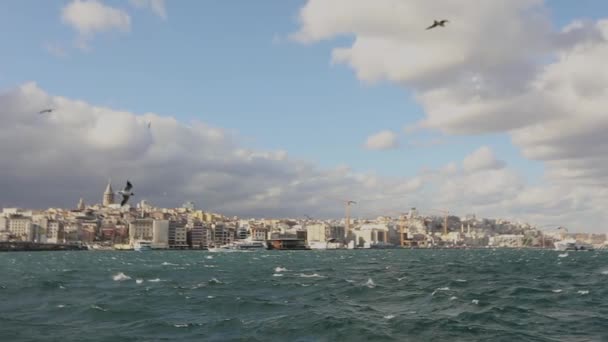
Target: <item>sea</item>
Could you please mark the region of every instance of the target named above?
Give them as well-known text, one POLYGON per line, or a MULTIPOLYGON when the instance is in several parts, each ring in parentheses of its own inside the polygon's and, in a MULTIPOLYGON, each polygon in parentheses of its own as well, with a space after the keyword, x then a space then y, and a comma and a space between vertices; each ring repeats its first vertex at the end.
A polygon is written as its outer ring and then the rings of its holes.
POLYGON ((0 341, 366 341, 608 341, 608 251, 564 252, 522 249, 443 250, 439 249, 393 249, 389 250, 267 251, 212 253, 205 251, 146 251, 0 252, 0 341))

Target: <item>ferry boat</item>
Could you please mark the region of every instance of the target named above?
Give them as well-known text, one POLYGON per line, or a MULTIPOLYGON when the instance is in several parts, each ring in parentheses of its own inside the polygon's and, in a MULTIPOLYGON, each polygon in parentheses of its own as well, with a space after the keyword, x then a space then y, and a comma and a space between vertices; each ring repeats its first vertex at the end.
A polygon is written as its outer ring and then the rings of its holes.
POLYGON ((217 247, 213 247, 208 249, 208 251, 213 252, 228 252, 234 251, 257 250, 264 250, 268 247, 266 245, 263 241, 243 240, 239 240, 217 247))
POLYGON ((134 250, 137 251, 148 251, 152 249, 151 246, 151 242, 145 241, 136 241, 134 244, 134 250))
POLYGON ((555 250, 558 251, 590 251, 594 250, 594 248, 591 244, 575 241, 577 240, 572 239, 568 239, 566 240, 558 241, 554 243, 555 245, 555 250))

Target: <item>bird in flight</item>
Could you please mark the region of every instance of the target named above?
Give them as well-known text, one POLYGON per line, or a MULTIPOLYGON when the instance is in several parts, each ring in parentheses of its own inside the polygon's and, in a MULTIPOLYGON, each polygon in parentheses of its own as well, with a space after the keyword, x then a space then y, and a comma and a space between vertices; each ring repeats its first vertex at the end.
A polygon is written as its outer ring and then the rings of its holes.
POLYGON ((121 207, 125 205, 130 197, 130 196, 134 196, 134 194, 132 191, 131 193, 132 185, 127 179, 127 184, 125 188, 122 190, 118 192, 123 198, 120 205, 121 205, 121 207))
POLYGON ((49 109, 51 108, 47 109, 46 109, 39 111, 39 114, 50 113, 55 109, 49 109))
POLYGON ((428 30, 434 28, 438 26, 445 27, 445 24, 450 21, 444 19, 444 20, 439 21, 435 20, 434 19, 434 23, 430 26, 425 29, 428 30))

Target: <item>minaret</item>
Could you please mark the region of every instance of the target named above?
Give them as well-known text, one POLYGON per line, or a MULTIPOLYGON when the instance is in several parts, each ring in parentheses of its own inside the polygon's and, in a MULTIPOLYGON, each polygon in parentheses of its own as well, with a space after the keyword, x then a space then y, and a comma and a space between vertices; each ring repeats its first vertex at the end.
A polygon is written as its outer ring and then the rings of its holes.
POLYGON ((103 196, 103 206, 107 206, 106 207, 112 204, 114 204, 114 194, 113 190, 111 186, 111 180, 109 180, 109 181, 103 196))
POLYGON ((85 206, 83 198, 80 198, 77 208, 79 210, 84 210, 85 208, 85 206))

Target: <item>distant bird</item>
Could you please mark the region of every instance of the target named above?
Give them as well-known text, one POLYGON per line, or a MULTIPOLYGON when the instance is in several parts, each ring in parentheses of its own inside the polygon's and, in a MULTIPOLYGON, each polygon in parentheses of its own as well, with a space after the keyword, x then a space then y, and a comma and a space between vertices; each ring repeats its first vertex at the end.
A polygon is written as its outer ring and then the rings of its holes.
POLYGON ((39 114, 50 113, 55 110, 53 109, 49 109, 51 108, 47 109, 46 109, 39 111, 39 114))
POLYGON ((434 23, 430 26, 425 29, 428 30, 434 28, 438 26, 445 27, 445 24, 450 21, 444 19, 444 20, 439 21, 435 20, 434 19, 434 23))
POLYGON ((132 185, 127 179, 127 184, 125 188, 117 193, 121 195, 122 195, 123 199, 120 205, 121 207, 125 205, 130 197, 130 196, 134 196, 134 194, 132 191, 131 193, 132 185))

